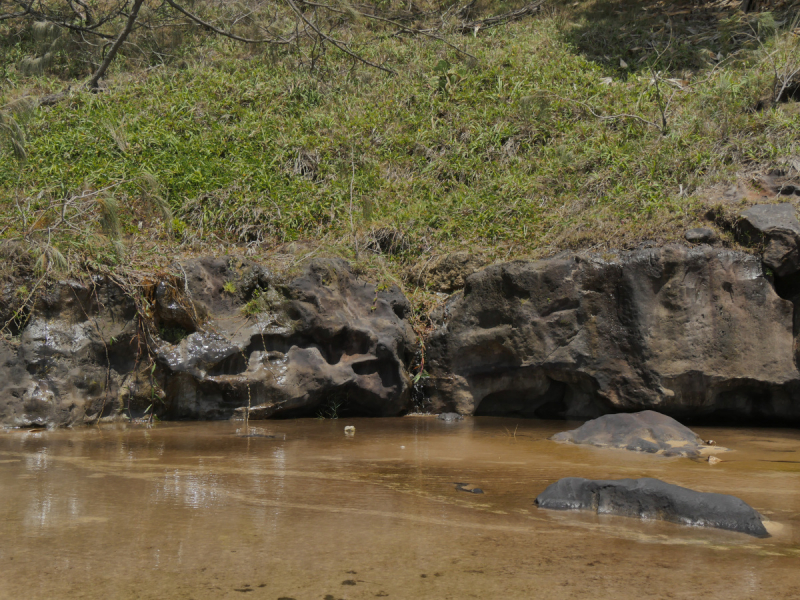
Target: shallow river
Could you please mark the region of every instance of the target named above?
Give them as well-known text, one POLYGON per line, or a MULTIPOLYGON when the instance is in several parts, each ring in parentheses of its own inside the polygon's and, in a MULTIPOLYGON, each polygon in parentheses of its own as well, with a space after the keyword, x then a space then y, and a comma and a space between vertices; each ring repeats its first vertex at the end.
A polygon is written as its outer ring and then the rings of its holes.
POLYGON ((246 437, 243 423, 223 422, 0 433, 0 598, 274 599, 439 598, 651 598, 754 599, 800 598, 800 432, 794 430, 699 428, 695 431, 731 449, 719 464, 557 444, 545 438, 576 423, 487 418, 449 424, 429 418, 269 421, 250 425, 248 433, 275 437, 246 437), (736 494, 773 521, 774 536, 763 540, 736 533, 616 517, 538 510, 532 500, 549 484, 564 476, 611 478, 650 476, 699 490, 736 494), (456 490, 456 481, 481 487, 484 495, 456 490), (344 436, 344 425, 356 426, 354 437, 344 436))

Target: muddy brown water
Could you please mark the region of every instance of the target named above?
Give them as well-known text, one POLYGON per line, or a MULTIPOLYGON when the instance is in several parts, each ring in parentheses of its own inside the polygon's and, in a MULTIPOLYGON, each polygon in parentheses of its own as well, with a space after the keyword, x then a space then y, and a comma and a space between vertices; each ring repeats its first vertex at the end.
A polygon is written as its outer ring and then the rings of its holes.
POLYGON ((703 598, 800 598, 800 431, 772 429, 696 428, 700 434, 732 449, 717 464, 558 444, 545 438, 577 424, 483 417, 448 424, 429 418, 273 421, 251 424, 246 438, 243 423, 228 422, 105 427, 41 432, 7 431, 0 433, 0 598, 272 599, 441 598, 703 598), (611 478, 651 476, 698 490, 736 494, 772 520, 774 536, 763 540, 736 533, 617 517, 538 510, 532 500, 549 484, 564 476, 611 478), (456 482, 483 488, 484 495, 456 490, 456 482), (344 436, 344 425, 355 425, 355 436, 344 436))

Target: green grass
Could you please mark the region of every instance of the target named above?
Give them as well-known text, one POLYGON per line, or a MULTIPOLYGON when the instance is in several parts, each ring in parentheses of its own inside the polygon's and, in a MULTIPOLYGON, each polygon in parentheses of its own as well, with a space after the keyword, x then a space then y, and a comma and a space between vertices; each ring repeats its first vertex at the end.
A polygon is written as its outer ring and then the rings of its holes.
MULTIPOLYGON (((312 73, 290 53, 254 50, 220 39, 196 37, 182 60, 148 70, 120 61, 104 93, 76 92, 56 106, 39 108, 26 125, 28 161, 21 166, 7 154, 0 163, 0 237, 49 239, 70 261, 123 266, 152 251, 164 258, 185 250, 218 252, 221 244, 250 244, 265 251, 289 241, 310 241, 351 257, 364 257, 370 233, 386 226, 401 231, 405 242, 384 266, 392 274, 432 254, 465 248, 495 258, 549 255, 567 248, 625 247, 644 239, 673 240, 698 220, 708 203, 707 189, 800 153, 800 114, 794 102, 754 110, 775 83, 766 56, 781 43, 793 43, 791 34, 765 29, 759 41, 747 32, 758 31, 759 15, 703 22, 698 35, 688 33, 677 19, 671 38, 662 15, 642 10, 646 3, 585 1, 567 9, 547 7, 541 15, 469 36, 447 37, 478 59, 469 58, 436 41, 352 30, 353 37, 371 36, 364 53, 373 60, 386 60, 399 74, 393 77, 353 63, 330 49, 312 73), (108 187, 118 202, 125 249, 111 248, 88 208, 86 215, 47 233, 59 219, 63 199, 108 187), (601 119, 594 115, 630 114, 659 124, 658 96, 651 81, 653 72, 662 72, 661 95, 673 95, 666 131, 633 118, 601 119), (147 202, 142 177, 154 179, 173 212, 170 220, 147 202)), ((63 89, 64 80, 22 77, 9 64, 3 67, 10 77, 0 99, 63 89)))

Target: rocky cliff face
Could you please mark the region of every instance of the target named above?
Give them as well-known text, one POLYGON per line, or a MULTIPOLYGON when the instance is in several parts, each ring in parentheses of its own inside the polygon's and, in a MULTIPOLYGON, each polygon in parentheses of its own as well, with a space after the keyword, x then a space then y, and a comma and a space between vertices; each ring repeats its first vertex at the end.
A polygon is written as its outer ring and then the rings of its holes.
POLYGON ((38 301, 17 340, 0 342, 0 422, 17 426, 73 424, 126 416, 135 418, 153 412, 162 418, 205 419, 230 417, 250 405, 252 418, 314 415, 318 411, 389 416, 401 413, 410 403, 410 381, 407 371, 416 340, 406 318, 410 306, 397 288, 382 290, 354 276, 346 264, 338 260, 314 260, 302 275, 286 284, 277 283, 267 270, 256 265, 232 266, 227 259, 199 259, 180 266, 186 276, 143 284, 138 303, 111 280, 99 279, 88 285, 72 282, 54 283, 38 301))
MULTIPOLYGON (((744 211, 735 232, 763 248, 763 257, 704 244, 716 236, 694 229, 687 238, 702 244, 692 247, 678 245, 602 255, 564 255, 544 261, 497 264, 468 275, 474 265, 447 279, 450 285, 466 285, 433 314, 435 329, 427 341, 427 395, 434 410, 473 414, 590 419, 606 413, 652 409, 687 420, 769 420, 779 423, 800 423, 800 373, 797 367, 800 317, 800 226, 790 205, 766 205, 744 211)), ((288 282, 256 264, 209 258, 176 265, 176 276, 141 283, 125 292, 110 279, 52 284, 40 295, 14 339, 0 338, 0 423, 23 426, 68 424, 153 414, 170 419, 222 419, 248 411, 252 418, 349 414, 390 416, 412 410, 409 371, 417 342, 406 317, 411 307, 398 288, 383 289, 358 278, 342 260, 316 259, 301 275, 288 282)), ((0 317, 9 322, 11 289, 0 287, 0 317)), ((466 265, 464 256, 442 264, 466 265)))
POLYGON ((468 414, 517 414, 523 416, 587 418, 610 412, 650 409, 685 418, 714 417, 800 419, 800 377, 795 360, 792 303, 779 297, 764 271, 759 257, 712 247, 669 246, 600 257, 569 256, 537 262, 517 262, 492 266, 469 277, 463 292, 453 296, 437 316, 438 328, 429 339, 430 392, 436 406, 468 414))
POLYGON ((136 307, 116 286, 99 282, 92 287, 75 282, 64 282, 49 287, 37 301, 26 325, 15 342, 0 338, 0 423, 15 426, 71 424, 84 421, 88 415, 110 410, 127 374, 133 371, 137 348, 130 344, 135 338, 135 324, 136 307))

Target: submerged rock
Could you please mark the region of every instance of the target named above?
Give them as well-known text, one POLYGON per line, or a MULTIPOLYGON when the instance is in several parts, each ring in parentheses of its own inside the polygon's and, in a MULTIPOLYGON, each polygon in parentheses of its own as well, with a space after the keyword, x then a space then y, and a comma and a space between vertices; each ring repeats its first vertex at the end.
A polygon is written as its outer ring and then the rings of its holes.
POLYGON ((759 537, 769 537, 760 514, 740 499, 729 495, 699 492, 650 478, 613 480, 590 480, 582 478, 564 478, 551 485, 535 499, 535 503, 539 508, 561 510, 584 510, 604 514, 663 520, 686 525, 717 528, 740 532, 759 537))
POLYGON ((455 410, 462 414, 507 415, 553 418, 593 418, 608 413, 653 409, 677 417, 800 420, 800 373, 796 367, 792 303, 780 297, 764 273, 760 257, 705 245, 690 248, 676 245, 600 256, 567 255, 547 260, 493 265, 468 277, 464 292, 453 295, 434 317, 437 326, 427 343, 426 384, 435 411, 455 410))
POLYGON ((633 414, 614 414, 606 415, 590 421, 576 429, 556 434, 549 438, 555 441, 604 447, 619 448, 635 451, 685 457, 699 456, 702 450, 710 448, 698 435, 672 418, 654 411, 644 411, 633 414))
POLYGON ((481 488, 477 487, 465 482, 455 482, 456 490, 458 491, 476 494, 484 494, 484 492, 481 488))
POLYGON ((447 412, 445 413, 440 413, 437 417, 437 419, 442 420, 446 422, 454 422, 463 420, 463 416, 457 413, 451 412, 447 412))

